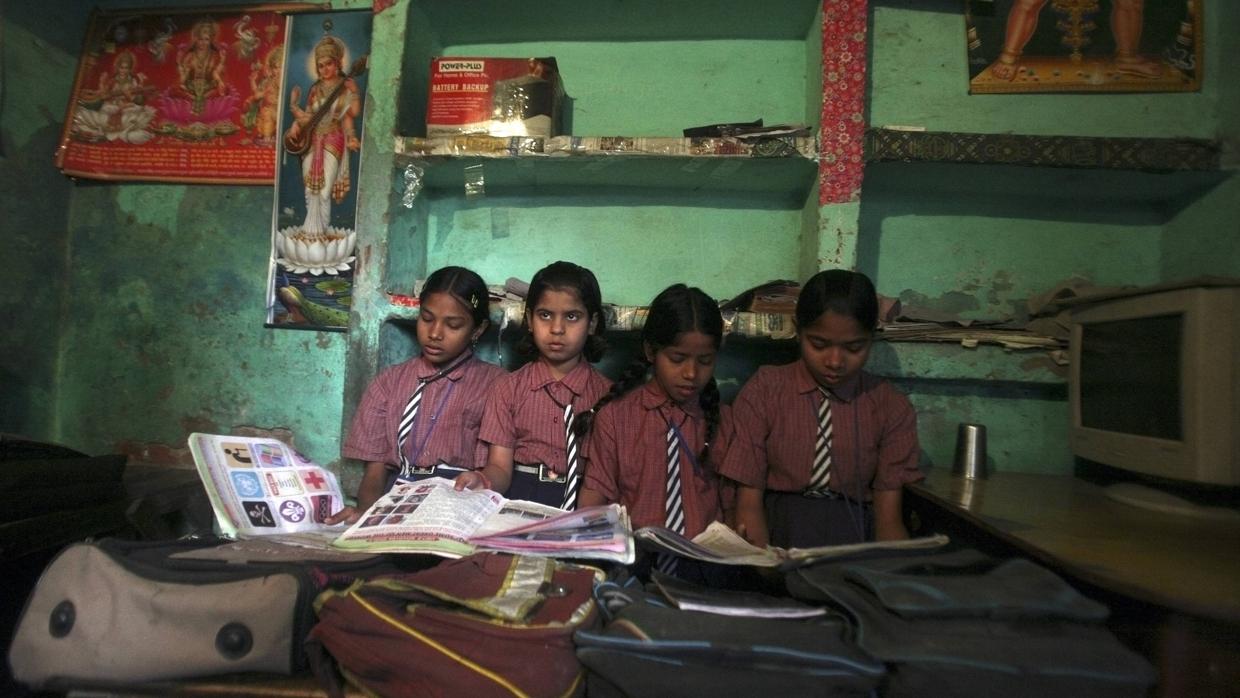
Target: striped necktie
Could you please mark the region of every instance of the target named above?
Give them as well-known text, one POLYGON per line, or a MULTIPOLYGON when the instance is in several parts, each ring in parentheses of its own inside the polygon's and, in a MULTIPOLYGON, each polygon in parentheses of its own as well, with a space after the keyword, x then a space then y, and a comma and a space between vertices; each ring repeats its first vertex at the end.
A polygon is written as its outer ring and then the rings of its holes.
POLYGON ((578 447, 577 438, 573 429, 575 417, 572 408, 571 400, 565 407, 564 418, 566 441, 566 482, 563 502, 561 508, 570 511, 576 508, 577 498, 581 482, 580 472, 578 466, 578 447))
POLYGON ((401 469, 401 476, 410 476, 412 466, 406 455, 406 445, 415 423, 421 402, 424 389, 434 378, 420 380, 418 385, 412 394, 404 409, 398 428, 398 451, 401 469))
MULTIPOLYGON (((665 520, 666 528, 682 536, 685 532, 685 520, 683 508, 681 481, 681 445, 679 436, 675 428, 670 423, 666 434, 667 474, 665 504, 666 515, 665 520)), ((675 554, 664 553, 659 556, 656 562, 656 568, 666 574, 675 574, 679 558, 675 554)))
POLYGON ((408 401, 403 411, 401 419, 398 425, 398 454, 402 476, 406 477, 410 476, 414 464, 410 463, 406 454, 406 445, 413 430, 422 400, 423 392, 428 385, 446 376, 466 362, 472 357, 472 352, 468 350, 450 364, 427 377, 420 379, 418 384, 408 401))
POLYGON ((832 421, 829 394, 825 389, 819 388, 822 395, 821 403, 818 409, 818 425, 813 466, 809 485, 806 489, 805 493, 810 496, 825 494, 830 478, 831 473, 832 421))

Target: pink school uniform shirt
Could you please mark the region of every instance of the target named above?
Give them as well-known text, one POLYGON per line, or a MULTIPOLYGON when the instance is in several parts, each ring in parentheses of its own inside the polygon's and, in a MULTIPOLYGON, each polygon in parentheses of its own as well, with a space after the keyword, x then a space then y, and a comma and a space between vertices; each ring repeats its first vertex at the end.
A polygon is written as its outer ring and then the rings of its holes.
POLYGON ((513 449, 515 463, 534 464, 543 463, 559 475, 566 472, 566 446, 563 407, 571 401, 574 413, 588 411, 610 388, 612 382, 583 359, 562 380, 556 381, 545 364, 536 360, 505 376, 496 384, 486 404, 479 436, 482 442, 513 449))
MULTIPOLYGON (((721 520, 719 481, 710 463, 695 462, 704 445, 707 427, 704 413, 696 402, 683 408, 672 401, 652 381, 599 409, 587 439, 588 465, 583 486, 601 494, 609 502, 617 502, 626 506, 634 528, 666 524, 667 434, 669 423, 677 427, 683 439, 680 472, 685 534, 690 538, 701 532, 713 521, 721 520)), ((721 404, 719 421, 712 440, 710 458, 715 463, 726 453, 732 408, 721 404)))
MULTIPOLYGON (((817 410, 823 395, 801 360, 783 366, 763 366, 748 380, 733 403, 735 438, 719 467, 720 474, 747 486, 785 492, 800 492, 809 484, 818 425, 817 410)), ((872 500, 871 490, 894 490, 924 477, 918 468, 919 452, 915 412, 909 400, 886 381, 862 371, 851 383, 838 387, 831 396, 833 435, 830 489, 860 501, 872 500)))
MULTIPOLYGON (((416 467, 428 467, 441 462, 458 467, 474 469, 485 465, 486 449, 477 439, 486 400, 493 386, 507 374, 501 367, 483 361, 475 356, 465 361, 442 378, 429 383, 423 393, 416 421, 405 445, 405 454, 416 467)), ((367 388, 352 421, 342 452, 342 456, 370 462, 383 462, 394 468, 399 467, 397 431, 405 406, 421 380, 434 376, 439 370, 420 356, 384 370, 367 388)))

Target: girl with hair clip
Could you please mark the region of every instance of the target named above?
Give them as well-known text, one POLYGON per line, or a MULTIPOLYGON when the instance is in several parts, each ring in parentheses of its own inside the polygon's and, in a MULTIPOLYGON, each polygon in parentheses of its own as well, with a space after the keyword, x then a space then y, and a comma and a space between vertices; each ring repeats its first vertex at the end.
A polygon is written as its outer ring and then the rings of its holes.
MULTIPOLYGON (((719 482, 710 463, 727 450, 718 439, 728 430, 721 428, 721 419, 728 419, 730 410, 721 406, 714 374, 715 362, 723 337, 723 320, 716 302, 701 290, 676 283, 661 292, 652 302, 641 333, 643 357, 629 367, 607 395, 600 400, 593 415, 585 415, 577 431, 582 440, 587 435, 588 467, 578 506, 623 503, 635 527, 662 526, 691 538, 702 532, 711 522, 722 519, 719 482)), ((662 558, 657 563, 662 571, 692 576, 687 560, 674 561, 662 558)))
POLYGON ((525 355, 535 354, 537 358, 499 381, 487 401, 479 437, 489 447, 486 468, 461 474, 456 480, 457 489, 488 488, 514 499, 529 500, 570 510, 575 508, 582 475, 582 459, 573 424, 580 414, 591 410, 612 383, 590 364, 600 359, 605 351, 602 300, 598 283, 592 271, 570 262, 557 261, 538 271, 532 279, 525 303, 524 326, 527 332, 516 348, 525 355))
POLYGON ((507 374, 503 369, 476 357, 473 347, 489 325, 489 299, 487 287, 479 275, 464 267, 448 266, 431 273, 419 296, 420 312, 415 326, 421 355, 383 371, 367 388, 352 422, 341 455, 367 462, 354 507, 346 507, 327 519, 326 523, 352 523, 397 481, 413 481, 436 475, 449 478, 485 466, 486 451, 477 438, 486 399, 495 383, 507 374))
POLYGON ((736 437, 718 472, 737 483, 734 528, 754 544, 792 548, 908 538, 902 519, 902 485, 921 479, 915 412, 907 398, 885 381, 863 371, 877 325, 878 305, 874 285, 865 275, 843 269, 816 273, 804 286, 797 301, 796 318, 800 360, 783 366, 762 366, 747 382, 733 403, 736 437))

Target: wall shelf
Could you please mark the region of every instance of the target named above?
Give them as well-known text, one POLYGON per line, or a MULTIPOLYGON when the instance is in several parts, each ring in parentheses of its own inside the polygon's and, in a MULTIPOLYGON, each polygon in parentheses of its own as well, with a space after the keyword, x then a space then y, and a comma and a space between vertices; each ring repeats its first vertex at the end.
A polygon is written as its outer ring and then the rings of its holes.
POLYGON ((1015 216, 1033 219, 1143 225, 1161 225, 1232 175, 1220 167, 1220 145, 1211 141, 1169 138, 1116 138, 901 131, 871 128, 866 134, 866 196, 891 208, 892 214, 1015 216))
POLYGON ((816 144, 813 138, 767 139, 765 152, 780 152, 773 156, 760 155, 762 147, 735 138, 699 139, 669 138, 495 138, 483 136, 463 136, 452 138, 397 137, 395 146, 397 167, 413 164, 423 169, 425 191, 442 196, 470 196, 466 186, 480 182, 487 194, 569 196, 580 193, 613 197, 637 195, 653 200, 683 197, 688 192, 714 197, 710 205, 800 208, 817 180, 816 144), (610 150, 581 144, 588 141, 612 146, 610 150), (724 193, 741 196, 732 202, 714 195, 724 193))
POLYGON ((1220 168, 1221 145, 1212 141, 1182 138, 1128 138, 912 131, 872 128, 867 130, 864 142, 866 162, 923 162, 969 164, 984 164, 1145 171, 1214 171, 1220 168))

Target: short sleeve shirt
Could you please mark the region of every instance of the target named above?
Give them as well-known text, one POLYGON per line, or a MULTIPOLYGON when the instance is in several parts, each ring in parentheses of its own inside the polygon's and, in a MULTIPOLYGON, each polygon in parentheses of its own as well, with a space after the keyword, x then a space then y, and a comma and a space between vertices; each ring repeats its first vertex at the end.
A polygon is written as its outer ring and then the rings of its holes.
MULTIPOLYGON (((680 462, 680 477, 686 536, 692 537, 704 530, 708 524, 721 518, 719 480, 711 464, 698 462, 706 441, 707 423, 701 407, 695 403, 683 407, 670 400, 652 380, 598 410, 586 443, 589 458, 583 486, 601 494, 607 502, 617 502, 625 506, 634 527, 664 526, 666 522, 666 495, 668 468, 667 435, 670 425, 675 425, 683 441, 680 462)), ((730 429, 731 407, 720 406, 720 421, 711 440, 709 458, 713 463, 727 452, 727 435, 730 429)))
MULTIPOLYGON (((503 368, 472 357, 441 378, 428 383, 423 393, 416 420, 405 444, 405 455, 415 467, 426 467, 442 463, 471 469, 485 466, 486 449, 477 439, 486 400, 492 388, 506 373, 503 368)), ((399 424, 408 401, 421 381, 435 376, 439 369, 420 356, 384 370, 368 386, 354 416, 342 452, 342 456, 370 462, 382 462, 393 468, 400 464, 397 448, 399 424)))
MULTIPOLYGON (((736 437, 720 466, 720 474, 747 486, 785 492, 802 492, 809 484, 818 425, 817 410, 824 395, 801 361, 785 365, 760 367, 741 390, 733 404, 736 437)), ((871 490, 893 490, 924 478, 918 467, 920 451, 916 431, 916 415, 911 403, 888 382, 863 371, 851 382, 830 393, 833 433, 830 489, 863 502, 872 499, 871 490)))
POLYGON ((586 361, 580 361, 562 380, 556 380, 544 363, 536 360, 505 376, 496 384, 486 404, 479 437, 485 443, 513 449, 514 463, 544 464, 557 474, 565 474, 567 456, 564 417, 565 406, 571 403, 575 414, 587 411, 610 389, 611 382, 586 361))

